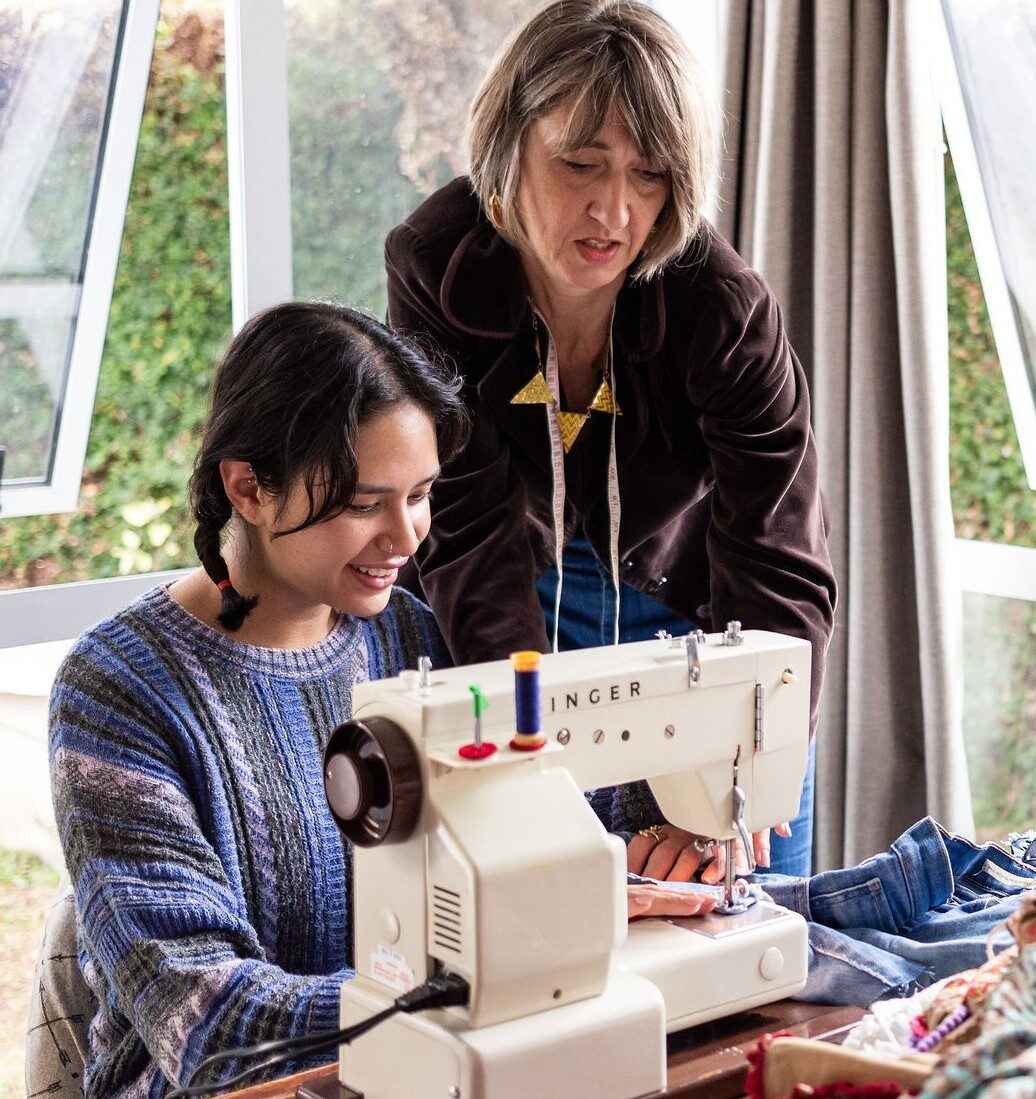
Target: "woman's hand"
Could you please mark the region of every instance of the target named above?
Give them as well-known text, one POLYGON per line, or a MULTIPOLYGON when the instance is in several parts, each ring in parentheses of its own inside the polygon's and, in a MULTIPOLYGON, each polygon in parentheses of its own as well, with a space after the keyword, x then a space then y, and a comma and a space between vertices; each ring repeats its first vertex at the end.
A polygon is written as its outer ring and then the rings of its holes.
POLYGON ((688 917, 704 915, 711 911, 716 903, 716 899, 710 896, 670 889, 660 885, 639 884, 627 886, 628 920, 647 917, 688 917))
MULTIPOLYGON (((715 849, 705 837, 697 836, 670 824, 664 824, 645 829, 634 835, 627 846, 627 868, 629 872, 663 881, 687 882, 692 880, 699 870, 715 857, 715 849)), ((709 880, 702 876, 703 881, 709 880)))
MULTIPOLYGON (((722 843, 710 843, 707 837, 698 836, 669 824, 663 824, 638 832, 627 845, 627 868, 630 872, 662 881, 690 882, 696 874, 704 884, 719 884, 725 877, 725 849, 722 843)), ((770 862, 770 829, 753 833, 753 853, 758 867, 768 867, 770 862)), ((749 874, 748 860, 739 839, 735 845, 735 873, 749 874)), ((785 838, 791 835, 790 825, 786 822, 777 826, 773 831, 785 838)))

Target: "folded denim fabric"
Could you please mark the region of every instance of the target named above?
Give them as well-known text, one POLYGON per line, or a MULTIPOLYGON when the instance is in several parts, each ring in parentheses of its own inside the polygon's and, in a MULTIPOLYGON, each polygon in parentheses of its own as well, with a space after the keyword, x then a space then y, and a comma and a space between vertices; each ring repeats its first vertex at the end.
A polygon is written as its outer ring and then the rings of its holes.
POLYGON ((753 878, 775 902, 803 915, 809 922, 809 974, 806 987, 796 998, 812 1002, 866 1006, 883 996, 908 996, 941 978, 983 964, 988 937, 1018 908, 1022 894, 1036 888, 1036 865, 1020 859, 1002 844, 979 845, 945 831, 929 816, 905 831, 887 851, 852 867, 798 879, 760 872, 753 878))

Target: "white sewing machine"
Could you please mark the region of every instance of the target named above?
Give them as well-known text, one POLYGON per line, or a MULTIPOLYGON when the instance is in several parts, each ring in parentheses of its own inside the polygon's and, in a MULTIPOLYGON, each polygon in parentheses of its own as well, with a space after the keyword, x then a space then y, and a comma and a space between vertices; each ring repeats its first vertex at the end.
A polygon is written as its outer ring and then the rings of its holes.
POLYGON ((540 673, 543 750, 528 753, 508 748, 515 731, 515 673, 509 661, 421 673, 356 686, 353 721, 336 730, 324 762, 330 804, 352 839, 371 845, 354 849, 355 978, 342 986, 342 1026, 360 1022, 444 967, 470 982, 469 1006, 393 1017, 341 1051, 340 1080, 369 1099, 512 1099, 563 1094, 571 1099, 630 1099, 665 1088, 667 1032, 782 998, 802 988, 806 978, 806 926, 800 917, 760 901, 741 915, 627 923, 625 847, 605 832, 582 791, 646 778, 667 820, 689 831, 728 842, 728 866, 733 837, 795 818, 805 768, 808 737, 810 646, 806 641, 731 626, 726 634, 694 635, 544 656, 540 673), (472 684, 488 701, 480 733, 500 749, 485 759, 462 759, 457 748, 472 740, 472 684))

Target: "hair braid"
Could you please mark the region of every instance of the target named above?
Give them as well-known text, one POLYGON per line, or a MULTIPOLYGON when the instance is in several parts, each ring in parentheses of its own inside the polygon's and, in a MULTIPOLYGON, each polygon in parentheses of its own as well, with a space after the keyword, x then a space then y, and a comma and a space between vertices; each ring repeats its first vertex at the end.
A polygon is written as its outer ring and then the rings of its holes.
POLYGON ((217 468, 205 478, 196 473, 193 485, 193 508, 197 524, 194 539, 194 545, 200 561, 206 573, 220 591, 220 607, 217 617, 220 623, 232 632, 238 630, 258 601, 258 596, 246 597, 239 594, 231 582, 228 567, 221 551, 221 531, 234 513, 226 496, 217 468))

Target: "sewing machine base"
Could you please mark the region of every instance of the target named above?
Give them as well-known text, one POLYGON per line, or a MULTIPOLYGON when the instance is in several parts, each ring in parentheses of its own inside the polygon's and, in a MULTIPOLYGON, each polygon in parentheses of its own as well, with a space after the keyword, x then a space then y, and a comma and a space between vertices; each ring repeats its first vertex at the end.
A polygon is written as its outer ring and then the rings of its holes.
MULTIPOLYGON (((664 1004, 656 986, 636 975, 616 969, 602 995, 504 1023, 471 1030, 464 1026, 462 1016, 450 1010, 395 1016, 340 1050, 340 1083, 370 1099, 416 1099, 423 1096, 458 1096, 464 1099, 516 1099, 560 1094, 561 1081, 566 1099, 633 1099, 662 1090, 666 1079, 666 1051, 664 1035, 664 1004)), ((343 1027, 355 1024, 392 1004, 392 994, 362 977, 343 984, 341 1018, 343 1027)))
POLYGON ((712 916, 670 920, 650 919, 631 923, 626 943, 616 952, 615 960, 622 967, 650 980, 662 993, 666 1007, 666 1028, 669 1033, 787 997, 804 988, 807 975, 807 924, 799 915, 765 902, 760 902, 737 916, 712 916))

